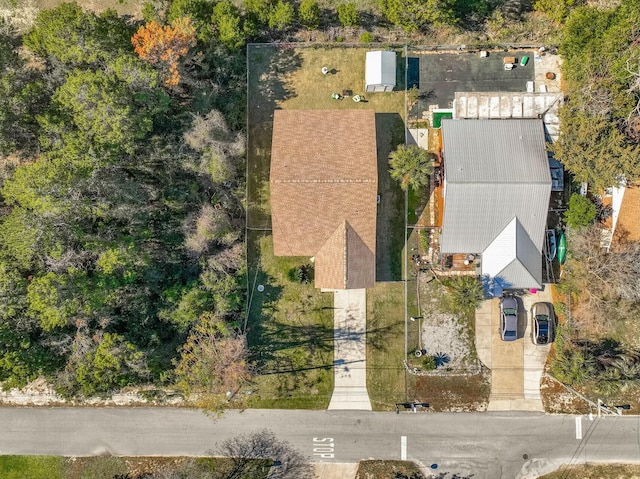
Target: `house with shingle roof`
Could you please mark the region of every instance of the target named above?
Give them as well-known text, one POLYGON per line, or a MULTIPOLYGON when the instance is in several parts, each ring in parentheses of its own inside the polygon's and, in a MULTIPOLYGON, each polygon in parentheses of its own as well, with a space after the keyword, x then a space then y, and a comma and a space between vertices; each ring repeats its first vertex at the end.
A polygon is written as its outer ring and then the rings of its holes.
POLYGON ((542 120, 533 119, 486 120, 450 119, 442 122, 444 177, 444 211, 440 249, 442 254, 466 253, 480 258, 480 273, 502 289, 519 289, 540 288, 542 283, 542 252, 552 183, 545 145, 545 134, 542 120))
POLYGON ((355 289, 373 287, 375 282, 376 226, 378 183, 375 115, 374 111, 348 110, 325 111, 299 110, 275 110, 274 115, 270 175, 270 196, 274 255, 279 256, 304 256, 313 257, 315 268, 315 287, 325 289, 355 289))
POLYGON ((627 243, 640 242, 640 183, 636 182, 625 182, 620 185, 608 189, 601 198, 603 206, 610 208, 611 214, 602 224, 603 231, 602 235, 603 241, 603 246, 612 251, 617 251, 627 243))

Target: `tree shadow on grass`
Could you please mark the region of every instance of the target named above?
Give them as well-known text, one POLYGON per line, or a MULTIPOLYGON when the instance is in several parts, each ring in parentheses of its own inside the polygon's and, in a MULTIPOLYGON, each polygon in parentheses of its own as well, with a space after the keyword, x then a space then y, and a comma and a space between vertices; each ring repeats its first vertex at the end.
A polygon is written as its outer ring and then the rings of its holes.
POLYGON ((270 227, 269 188, 268 189, 273 123, 273 113, 282 101, 296 96, 295 92, 285 80, 286 75, 300 68, 302 64, 302 58, 296 50, 283 46, 276 47, 272 46, 250 45, 247 50, 249 75, 248 86, 248 110, 247 114, 248 128, 248 158, 247 181, 248 187, 247 210, 247 226, 265 228, 270 227))
POLYGON ((380 199, 377 210, 376 243, 376 281, 395 281, 401 279, 402 271, 402 250, 404 243, 404 195, 397 182, 390 177, 388 161, 389 155, 398 145, 404 142, 404 122, 398 113, 375 113, 376 129, 378 181, 378 188, 380 199))
POLYGON ((306 324, 293 325, 278 321, 272 317, 265 322, 261 321, 252 333, 259 338, 252 347, 252 356, 259 370, 273 372, 281 369, 280 364, 284 363, 284 369, 289 370, 308 369, 312 366, 318 365, 308 363, 322 353, 333 351, 333 327, 321 324, 306 324))
POLYGON ((250 45, 248 49, 249 79, 248 101, 249 105, 249 123, 259 123, 273 119, 273 110, 278 109, 278 104, 285 100, 297 96, 295 92, 285 80, 286 75, 302 67, 302 57, 295 49, 288 46, 278 46, 250 45))
POLYGON ((377 321, 374 319, 369 321, 370 327, 367 331, 367 344, 376 350, 383 352, 389 350, 389 339, 390 337, 398 334, 403 328, 403 323, 399 321, 397 323, 385 326, 378 326, 377 321))
POLYGON ((333 349, 333 328, 320 323, 291 325, 277 320, 273 317, 262 320, 252 332, 257 338, 252 344, 250 360, 255 364, 257 376, 271 376, 270 383, 274 385, 280 398, 286 398, 298 394, 305 394, 305 390, 310 393, 315 389, 326 390, 326 384, 331 384, 331 373, 333 366, 333 358, 331 353, 333 349))

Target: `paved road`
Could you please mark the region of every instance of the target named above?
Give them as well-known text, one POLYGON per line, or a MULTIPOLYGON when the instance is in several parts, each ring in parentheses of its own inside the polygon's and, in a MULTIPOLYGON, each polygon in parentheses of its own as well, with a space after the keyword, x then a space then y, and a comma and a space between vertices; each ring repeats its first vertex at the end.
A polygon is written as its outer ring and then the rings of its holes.
POLYGON ((400 459, 403 455, 402 436, 406 436, 406 458, 427 465, 437 463, 440 471, 474 474, 474 479, 520 478, 537 477, 537 473, 553 470, 563 463, 593 461, 623 461, 640 462, 640 416, 594 418, 579 417, 582 431, 578 435, 575 416, 552 416, 535 413, 471 413, 467 414, 431 413, 376 413, 365 411, 316 411, 248 410, 244 412, 230 412, 217 419, 208 417, 197 411, 167 408, 0 408, 0 454, 40 454, 89 455, 109 453, 117 455, 204 455, 225 438, 266 427, 290 442, 315 462, 351 463, 367 458, 400 459))

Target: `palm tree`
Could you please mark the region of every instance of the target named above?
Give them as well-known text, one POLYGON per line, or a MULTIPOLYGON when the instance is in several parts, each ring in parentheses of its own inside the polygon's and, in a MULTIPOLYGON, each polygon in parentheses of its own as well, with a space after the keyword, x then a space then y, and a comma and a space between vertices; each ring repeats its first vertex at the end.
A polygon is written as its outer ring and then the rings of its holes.
POLYGON ((390 154, 389 158, 390 174, 392 178, 400 182, 401 189, 406 190, 410 187, 415 190, 428 184, 429 177, 433 172, 433 159, 434 155, 415 145, 411 145, 407 147, 404 145, 399 145, 397 149, 390 154))
POLYGON ((468 312, 473 312, 484 298, 484 291, 481 283, 476 277, 468 276, 461 276, 450 279, 446 285, 448 288, 448 300, 452 309, 457 311, 468 312))
POLYGON ((564 349, 556 349, 556 353, 550 363, 550 372, 556 379, 565 384, 574 385, 579 385, 593 378, 596 371, 593 358, 584 354, 582 350, 576 349, 566 348, 564 349))
POLYGON ((611 362, 611 366, 623 379, 628 380, 635 380, 640 379, 640 362, 635 362, 632 356, 623 355, 615 360, 611 362))

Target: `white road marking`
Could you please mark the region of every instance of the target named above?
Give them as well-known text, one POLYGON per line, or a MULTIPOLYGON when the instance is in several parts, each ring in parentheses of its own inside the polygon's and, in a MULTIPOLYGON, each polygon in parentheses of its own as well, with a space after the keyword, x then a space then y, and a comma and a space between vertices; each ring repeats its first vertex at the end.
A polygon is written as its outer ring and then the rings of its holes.
POLYGON ((582 439, 582 418, 583 417, 579 416, 575 418, 576 436, 577 441, 582 439))
POLYGON ((407 458, 407 437, 405 436, 401 436, 401 460, 405 461, 407 458))
POLYGON ((318 456, 323 459, 333 459, 335 456, 335 447, 334 438, 324 437, 313 437, 313 455, 318 456))

